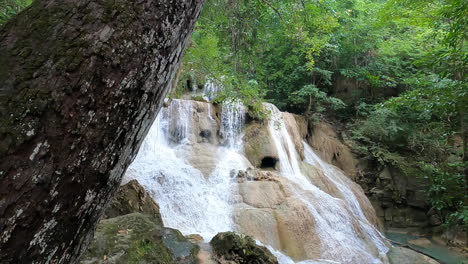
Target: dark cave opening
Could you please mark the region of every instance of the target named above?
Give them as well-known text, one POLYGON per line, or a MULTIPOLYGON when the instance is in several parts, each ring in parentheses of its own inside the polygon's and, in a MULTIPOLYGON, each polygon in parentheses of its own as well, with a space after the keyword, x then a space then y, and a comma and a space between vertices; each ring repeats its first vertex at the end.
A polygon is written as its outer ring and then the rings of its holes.
POLYGON ((261 168, 270 168, 275 169, 277 161, 279 161, 276 158, 267 156, 268 157, 264 157, 261 162, 261 168))

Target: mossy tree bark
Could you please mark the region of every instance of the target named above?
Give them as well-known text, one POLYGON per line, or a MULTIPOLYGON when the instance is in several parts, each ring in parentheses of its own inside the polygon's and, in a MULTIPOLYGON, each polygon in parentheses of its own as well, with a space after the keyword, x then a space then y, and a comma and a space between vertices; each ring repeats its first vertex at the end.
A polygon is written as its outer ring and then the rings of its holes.
POLYGON ((141 142, 160 107, 178 66, 184 48, 200 11, 203 0, 36 0, 31 6, 0 29, 0 263, 75 263, 92 237, 96 224, 109 200, 116 190, 127 167, 137 152, 141 142))

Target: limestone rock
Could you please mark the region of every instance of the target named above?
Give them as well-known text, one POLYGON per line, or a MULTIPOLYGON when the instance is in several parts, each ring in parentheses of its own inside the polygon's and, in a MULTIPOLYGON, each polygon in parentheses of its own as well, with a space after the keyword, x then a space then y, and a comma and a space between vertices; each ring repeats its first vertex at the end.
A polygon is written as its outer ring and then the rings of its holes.
POLYGON ((255 241, 251 237, 237 234, 233 232, 225 232, 223 233, 218 233, 210 242, 214 252, 218 257, 225 260, 232 261, 237 264, 278 264, 276 257, 266 248, 262 246, 256 245, 255 241))
POLYGON ((244 203, 253 206, 257 208, 274 208, 285 200, 285 195, 278 184, 276 182, 268 181, 250 181, 239 184, 239 192, 243 199, 244 203))
POLYGON ((237 178, 239 183, 241 183, 247 181, 277 181, 279 176, 275 172, 256 169, 249 167, 246 171, 241 170, 237 172, 237 178))
POLYGON ((268 168, 275 169, 277 165, 277 162, 279 159, 277 151, 268 129, 267 125, 263 125, 259 123, 253 122, 247 126, 245 130, 244 141, 244 151, 247 158, 254 167, 261 168, 263 163, 263 167, 268 168))
POLYGON ((248 234, 254 237, 260 241, 264 244, 268 244, 274 248, 280 249, 282 248, 279 230, 276 219, 274 209, 266 208, 261 209, 246 205, 247 204, 239 204, 234 208, 233 213, 233 217, 235 222, 238 226, 237 230, 244 234, 248 234))
POLYGON ((299 155, 301 160, 304 158, 304 147, 302 142, 303 140, 302 134, 296 121, 296 119, 294 115, 290 113, 284 112, 283 114, 283 118, 287 129, 292 140, 299 155))
POLYGON ((400 247, 392 247, 389 252, 388 255, 389 260, 390 264, 439 264, 439 262, 433 259, 408 248, 400 247))
POLYGON ((408 243, 410 244, 422 247, 426 247, 431 245, 431 241, 429 239, 425 238, 417 238, 419 239, 409 240, 408 243))
POLYGON ((312 130, 309 135, 308 142, 311 146, 319 152, 321 156, 325 161, 334 165, 343 170, 345 174, 353 179, 357 176, 357 170, 358 160, 354 156, 349 147, 341 142, 338 136, 332 126, 323 121, 318 124, 313 126, 312 130))
POLYGON ((199 247, 190 242, 177 230, 163 227, 154 221, 152 217, 139 213, 135 213, 104 220, 99 223, 96 230, 93 241, 88 251, 82 259, 80 264, 109 263, 141 263, 164 264, 195 264, 196 262, 199 247))
POLYGON ((158 205, 150 196, 145 190, 136 180, 133 180, 120 187, 115 196, 106 210, 104 214, 103 218, 111 218, 128 214, 135 213, 139 212, 153 217, 156 223, 162 225, 162 221, 158 205))

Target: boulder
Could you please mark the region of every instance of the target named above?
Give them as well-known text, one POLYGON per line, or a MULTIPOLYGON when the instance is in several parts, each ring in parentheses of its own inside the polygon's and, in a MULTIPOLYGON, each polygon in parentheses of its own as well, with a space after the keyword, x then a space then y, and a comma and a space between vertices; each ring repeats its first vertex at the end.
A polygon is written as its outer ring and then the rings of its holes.
POLYGON ((412 245, 423 247, 426 247, 431 245, 432 243, 429 239, 425 238, 420 238, 416 239, 410 240, 407 242, 412 245))
POLYGON ((402 247, 392 247, 389 252, 387 256, 388 256, 389 262, 391 264, 439 264, 439 262, 429 257, 410 249, 402 247))
POLYGON ((353 179, 357 176, 357 169, 358 161, 353 154, 348 146, 342 143, 334 129, 331 125, 323 121, 318 124, 314 125, 310 134, 308 138, 308 142, 313 148, 317 150, 322 158, 327 162, 332 164, 336 166, 344 171, 346 175, 353 179))
POLYGON ((162 221, 158 205, 138 182, 137 180, 132 180, 126 184, 121 186, 106 210, 103 217, 104 219, 111 218, 137 212, 143 213, 153 218, 156 223, 162 225, 162 221))
POLYGON ((218 258, 230 261, 239 264, 278 264, 276 257, 265 247, 257 245, 252 237, 249 236, 239 235, 233 232, 225 232, 223 233, 218 233, 210 242, 214 252, 218 258))
POLYGON ((271 181, 248 181, 243 183, 239 184, 239 192, 243 199, 244 203, 253 206, 257 208, 274 208, 280 204, 285 200, 285 196, 284 192, 279 184, 275 182, 271 181))
POLYGON ((188 241, 177 229, 166 228, 155 222, 154 218, 140 213, 134 213, 109 219, 103 220, 98 224, 93 240, 87 252, 81 260, 80 264, 103 263, 141 263, 164 264, 193 264, 197 263, 198 246, 188 241))
POLYGON ((276 169, 278 160, 279 160, 278 153, 274 144, 274 140, 272 139, 270 134, 268 130, 268 126, 255 122, 248 125, 245 130, 244 139, 244 151, 245 155, 252 165, 258 168, 262 167, 265 168, 276 169))

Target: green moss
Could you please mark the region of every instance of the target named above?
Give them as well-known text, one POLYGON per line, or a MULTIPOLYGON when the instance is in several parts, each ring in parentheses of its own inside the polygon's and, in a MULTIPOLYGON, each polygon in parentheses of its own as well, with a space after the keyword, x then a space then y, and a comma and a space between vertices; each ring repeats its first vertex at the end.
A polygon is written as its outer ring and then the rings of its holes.
POLYGON ((205 98, 203 96, 197 95, 195 95, 191 97, 191 100, 203 102, 206 102, 205 98))
POLYGON ((170 251, 161 243, 156 243, 150 240, 146 239, 137 239, 133 241, 129 250, 128 263, 140 263, 169 264, 174 263, 172 255, 170 251))
POLYGON ((83 260, 89 261, 102 260, 105 256, 114 259, 114 263, 151 263, 160 264, 193 263, 199 247, 189 242, 181 233, 176 230, 165 228, 160 225, 156 224, 153 217, 139 213, 134 213, 105 220, 99 224, 95 234, 94 240, 83 260))
POLYGON ((215 254, 228 260, 234 261, 240 264, 256 263, 273 264, 277 264, 278 262, 276 258, 267 248, 260 246, 256 245, 256 244, 252 237, 249 236, 239 235, 233 232, 224 232, 216 235, 210 242, 210 244, 213 248, 215 254))

